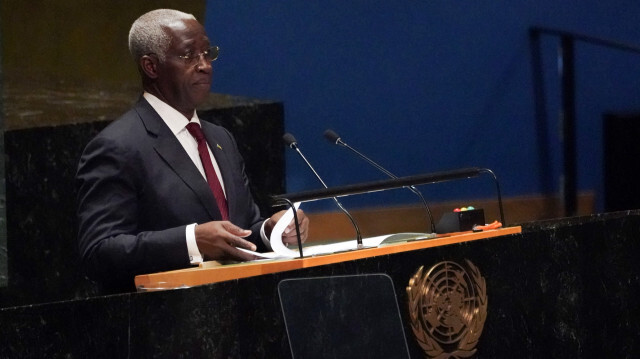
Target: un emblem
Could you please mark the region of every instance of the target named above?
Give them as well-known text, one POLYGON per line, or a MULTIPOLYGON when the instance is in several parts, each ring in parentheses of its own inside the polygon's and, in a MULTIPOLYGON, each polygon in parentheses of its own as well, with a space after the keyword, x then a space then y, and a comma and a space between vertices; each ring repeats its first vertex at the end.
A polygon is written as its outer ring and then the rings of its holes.
POLYGON ((487 301, 486 284, 478 269, 467 259, 465 268, 456 262, 446 261, 437 264, 424 273, 422 265, 410 280, 407 289, 411 326, 418 343, 428 357, 433 358, 469 358, 477 352, 475 348, 481 335, 487 314, 487 301))

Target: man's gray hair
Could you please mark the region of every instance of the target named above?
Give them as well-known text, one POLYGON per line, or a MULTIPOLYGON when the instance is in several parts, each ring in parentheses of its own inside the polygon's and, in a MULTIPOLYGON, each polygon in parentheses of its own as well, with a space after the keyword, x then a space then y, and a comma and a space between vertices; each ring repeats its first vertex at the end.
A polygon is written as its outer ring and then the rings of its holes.
POLYGON ((128 39, 129 50, 136 62, 143 56, 151 53, 155 53, 161 61, 165 61, 166 52, 169 47, 171 40, 170 36, 165 32, 165 27, 177 21, 191 19, 196 19, 193 15, 176 10, 168 9, 158 9, 145 13, 132 23, 128 39))

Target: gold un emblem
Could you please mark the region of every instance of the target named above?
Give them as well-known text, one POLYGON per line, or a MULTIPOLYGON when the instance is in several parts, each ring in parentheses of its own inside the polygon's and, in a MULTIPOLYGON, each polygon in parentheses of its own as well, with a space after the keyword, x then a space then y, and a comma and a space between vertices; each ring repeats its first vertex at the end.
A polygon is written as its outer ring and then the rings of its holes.
POLYGON ((487 301, 486 284, 478 269, 470 261, 466 260, 466 268, 454 262, 446 261, 436 264, 424 274, 422 265, 410 280, 407 288, 409 311, 412 329, 418 343, 428 357, 433 358, 469 358, 477 352, 475 348, 481 335, 487 314, 487 301))

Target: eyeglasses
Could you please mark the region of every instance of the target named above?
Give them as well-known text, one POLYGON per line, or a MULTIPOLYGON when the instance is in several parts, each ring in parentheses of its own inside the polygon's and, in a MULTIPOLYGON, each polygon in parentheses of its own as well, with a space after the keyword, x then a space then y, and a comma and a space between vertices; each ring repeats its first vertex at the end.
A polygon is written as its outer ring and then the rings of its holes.
POLYGON ((195 54, 188 52, 184 55, 177 56, 183 60, 187 66, 192 66, 196 64, 200 61, 201 55, 207 62, 211 62, 215 61, 218 57, 219 53, 219 46, 214 46, 200 53, 195 54))

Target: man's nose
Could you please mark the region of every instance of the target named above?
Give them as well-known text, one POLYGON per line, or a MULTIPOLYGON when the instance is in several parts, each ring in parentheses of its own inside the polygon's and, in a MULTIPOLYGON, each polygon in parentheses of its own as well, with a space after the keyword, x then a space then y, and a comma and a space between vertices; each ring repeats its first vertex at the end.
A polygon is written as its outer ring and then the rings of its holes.
POLYGON ((199 54, 198 57, 196 67, 199 71, 203 71, 210 72, 212 71, 212 62, 208 61, 205 56, 204 54, 199 54))

